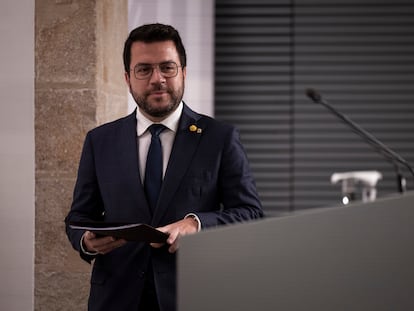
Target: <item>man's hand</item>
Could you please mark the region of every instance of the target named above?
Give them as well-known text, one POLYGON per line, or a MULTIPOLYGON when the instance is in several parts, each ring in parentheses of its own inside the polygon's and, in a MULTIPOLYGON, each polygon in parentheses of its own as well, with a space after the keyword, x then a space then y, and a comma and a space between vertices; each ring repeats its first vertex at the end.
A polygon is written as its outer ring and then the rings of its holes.
POLYGON ((119 247, 125 244, 127 240, 121 239, 117 239, 113 237, 109 236, 101 237, 97 237, 95 233, 88 231, 86 231, 83 236, 83 243, 86 251, 91 252, 95 252, 101 254, 106 254, 119 247))
MULTIPOLYGON (((179 237, 187 235, 196 233, 198 230, 198 221, 191 217, 186 218, 166 226, 157 228, 159 230, 165 233, 170 234, 166 242, 166 243, 170 245, 169 250, 170 253, 175 253, 179 247, 179 237)), ((151 243, 151 246, 155 248, 159 248, 163 246, 163 243, 151 243)))

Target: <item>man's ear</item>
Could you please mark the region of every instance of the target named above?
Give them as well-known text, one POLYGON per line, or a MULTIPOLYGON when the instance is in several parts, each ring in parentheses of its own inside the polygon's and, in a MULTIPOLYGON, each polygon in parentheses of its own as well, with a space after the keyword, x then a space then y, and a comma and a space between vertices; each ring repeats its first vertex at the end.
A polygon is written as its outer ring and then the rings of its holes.
POLYGON ((130 88, 130 76, 128 72, 125 72, 125 74, 124 72, 125 80, 129 88, 130 88))
POLYGON ((184 80, 185 80, 186 76, 186 67, 184 67, 183 69, 182 67, 182 72, 184 80))

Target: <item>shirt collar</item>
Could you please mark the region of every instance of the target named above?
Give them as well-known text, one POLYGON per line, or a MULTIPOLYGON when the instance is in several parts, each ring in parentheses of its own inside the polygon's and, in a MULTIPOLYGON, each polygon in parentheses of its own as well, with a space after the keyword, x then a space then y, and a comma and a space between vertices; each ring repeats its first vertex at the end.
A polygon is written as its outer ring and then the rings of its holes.
MULTIPOLYGON (((183 107, 183 103, 182 100, 176 110, 166 118, 159 123, 162 124, 167 127, 170 131, 176 132, 178 127, 179 121, 180 118, 182 113, 183 107)), ((144 116, 141 112, 139 108, 136 109, 137 129, 137 135, 138 137, 144 134, 148 127, 153 124, 153 122, 144 116)))

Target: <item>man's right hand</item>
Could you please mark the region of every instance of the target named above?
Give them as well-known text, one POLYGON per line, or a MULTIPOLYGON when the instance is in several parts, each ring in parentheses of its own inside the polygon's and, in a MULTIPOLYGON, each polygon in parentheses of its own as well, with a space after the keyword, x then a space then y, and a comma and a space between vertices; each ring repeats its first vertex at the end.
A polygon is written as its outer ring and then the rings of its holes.
POLYGON ((118 239, 114 237, 108 236, 101 237, 97 237, 95 233, 88 231, 86 231, 83 236, 83 244, 85 251, 93 253, 102 254, 106 254, 119 247, 123 246, 127 241, 123 239, 118 239))

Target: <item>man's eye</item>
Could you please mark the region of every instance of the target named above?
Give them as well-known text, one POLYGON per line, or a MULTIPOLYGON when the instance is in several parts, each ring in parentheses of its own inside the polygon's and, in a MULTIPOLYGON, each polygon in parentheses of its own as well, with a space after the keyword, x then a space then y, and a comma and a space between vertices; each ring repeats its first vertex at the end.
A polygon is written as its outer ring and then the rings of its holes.
POLYGON ((164 64, 160 65, 160 67, 161 71, 166 72, 170 71, 174 71, 175 70, 175 66, 172 64, 164 64))
POLYGON ((139 74, 147 74, 151 71, 151 67, 147 66, 140 66, 136 68, 136 72, 139 74))

